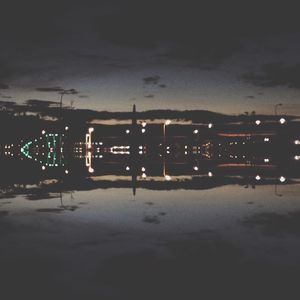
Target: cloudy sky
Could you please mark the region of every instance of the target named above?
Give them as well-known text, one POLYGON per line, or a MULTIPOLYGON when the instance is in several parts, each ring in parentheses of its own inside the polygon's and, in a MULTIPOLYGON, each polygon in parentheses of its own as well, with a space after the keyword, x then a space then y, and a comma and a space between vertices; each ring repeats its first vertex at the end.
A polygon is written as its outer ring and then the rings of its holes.
POLYGON ((59 100, 61 90, 71 90, 64 97, 65 104, 69 105, 72 100, 75 107, 114 111, 130 110, 134 102, 139 110, 163 108, 176 109, 205 109, 227 113, 241 113, 254 110, 259 113, 274 113, 274 104, 282 102, 281 113, 300 113, 300 22, 297 9, 284 2, 277 4, 273 1, 222 1, 116 0, 1 0, 0 34, 0 100, 22 102, 29 99, 59 100))

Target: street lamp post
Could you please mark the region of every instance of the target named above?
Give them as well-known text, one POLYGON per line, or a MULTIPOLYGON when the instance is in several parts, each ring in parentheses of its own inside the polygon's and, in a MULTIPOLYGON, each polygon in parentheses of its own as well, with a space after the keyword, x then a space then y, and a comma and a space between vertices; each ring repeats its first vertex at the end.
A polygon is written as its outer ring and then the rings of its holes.
POLYGON ((281 104, 283 103, 277 103, 279 104, 275 104, 274 107, 274 113, 276 117, 277 115, 278 107, 283 105, 281 104))
POLYGON ((169 178, 167 174, 166 176, 166 161, 165 157, 166 151, 166 126, 171 124, 171 120, 166 120, 163 124, 163 175, 165 178, 169 178))
POLYGON ((165 152, 166 144, 166 126, 171 124, 171 120, 166 120, 163 125, 163 138, 164 146, 164 150, 165 152))

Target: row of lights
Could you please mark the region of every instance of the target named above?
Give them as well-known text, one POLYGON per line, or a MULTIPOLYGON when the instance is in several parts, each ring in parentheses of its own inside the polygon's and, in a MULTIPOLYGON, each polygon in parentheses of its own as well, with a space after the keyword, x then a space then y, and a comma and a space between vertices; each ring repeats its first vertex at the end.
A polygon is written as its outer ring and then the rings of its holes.
MULTIPOLYGON (((283 125, 284 124, 287 122, 285 118, 280 118, 279 121, 279 123, 283 125)), ((257 126, 261 124, 262 123, 261 120, 260 121, 259 119, 255 121, 255 123, 257 126)))
MULTIPOLYGON (((280 182, 282 183, 286 182, 286 177, 282 176, 280 176, 279 179, 280 182)), ((258 182, 259 181, 263 178, 259 175, 256 175, 255 178, 258 182)))

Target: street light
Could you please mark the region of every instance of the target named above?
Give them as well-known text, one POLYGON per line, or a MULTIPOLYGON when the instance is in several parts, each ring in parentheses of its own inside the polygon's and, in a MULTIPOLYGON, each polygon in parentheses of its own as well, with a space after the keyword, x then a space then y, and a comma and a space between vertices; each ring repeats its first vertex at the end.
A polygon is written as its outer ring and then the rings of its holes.
POLYGON ((281 123, 279 124, 283 124, 282 125, 286 123, 286 119, 284 118, 280 118, 279 122, 281 123))

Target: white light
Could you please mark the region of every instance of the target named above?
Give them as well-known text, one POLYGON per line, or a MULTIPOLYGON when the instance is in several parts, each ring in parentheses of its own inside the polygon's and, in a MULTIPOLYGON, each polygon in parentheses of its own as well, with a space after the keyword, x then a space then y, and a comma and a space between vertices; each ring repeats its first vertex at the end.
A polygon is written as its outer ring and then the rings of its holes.
POLYGON ((213 126, 212 122, 211 124, 210 122, 208 125, 208 129, 209 127, 211 129, 213 126))
POLYGON ((196 171, 198 171, 200 169, 196 166, 195 166, 192 168, 196 171))
POLYGON ((208 176, 211 177, 213 176, 213 173, 212 172, 208 172, 208 176))
POLYGON ((130 130, 128 128, 125 132, 127 133, 125 134, 129 134, 130 132, 130 130))
POLYGON ((199 130, 198 132, 198 129, 196 129, 192 132, 195 134, 198 134, 199 130))
POLYGON ((126 166, 126 170, 129 171, 130 169, 130 167, 128 166, 126 166))
POLYGON ((142 178, 146 178, 147 177, 145 173, 143 173, 142 176, 142 178))
POLYGON ((286 180, 287 179, 283 176, 282 176, 279 178, 280 182, 284 183, 286 180))
POLYGON ((269 159, 267 158, 265 158, 264 161, 265 163, 269 163, 269 159))
POLYGON ((147 171, 146 170, 145 167, 142 167, 141 170, 143 172, 147 171))
POLYGON ((260 120, 256 120, 255 123, 256 125, 260 125, 261 123, 261 121, 260 120))
POLYGON ((42 135, 43 135, 47 132, 45 130, 42 130, 42 135))
POLYGON ((285 124, 286 123, 286 119, 284 118, 280 118, 279 122, 281 123, 279 124, 285 124))
POLYGON ((68 131, 69 129, 69 127, 67 126, 65 126, 65 130, 68 131))
POLYGON ((171 120, 166 120, 164 124, 166 125, 170 125, 171 124, 171 120))
POLYGON ((143 149, 143 146, 139 146, 139 149, 143 149))
POLYGON ((69 174, 69 171, 67 170, 65 170, 65 174, 69 174))
POLYGON ((300 156, 297 155, 295 156, 294 157, 295 160, 300 160, 300 156))
POLYGON ((258 181, 261 180, 261 176, 260 175, 256 175, 255 179, 258 181))
POLYGON ((267 138, 264 138, 265 143, 266 142, 269 142, 270 140, 270 139, 266 137, 267 138))
POLYGON ((139 151, 139 154, 142 155, 143 153, 143 151, 139 151))
POLYGON ((90 132, 88 133, 92 133, 94 130, 93 126, 92 128, 91 126, 88 131, 90 132))
POLYGON ((172 181, 170 180, 172 179, 170 175, 165 175, 165 179, 168 181, 172 181))
POLYGON ((145 122, 140 123, 142 124, 142 127, 146 127, 147 123, 145 122))
POLYGON ((141 132, 144 133, 146 132, 146 129, 144 128, 142 128, 141 132))
POLYGON ((94 173, 94 169, 91 167, 89 167, 88 172, 90 173, 94 173))
POLYGON ((42 170, 45 170, 47 168, 44 166, 42 166, 42 170))
POLYGON ((294 143, 296 145, 300 145, 300 140, 295 140, 294 143))

